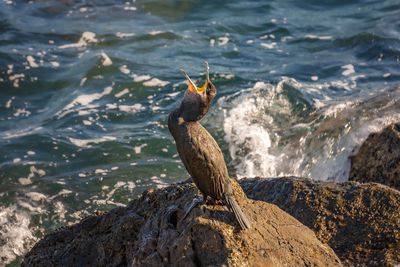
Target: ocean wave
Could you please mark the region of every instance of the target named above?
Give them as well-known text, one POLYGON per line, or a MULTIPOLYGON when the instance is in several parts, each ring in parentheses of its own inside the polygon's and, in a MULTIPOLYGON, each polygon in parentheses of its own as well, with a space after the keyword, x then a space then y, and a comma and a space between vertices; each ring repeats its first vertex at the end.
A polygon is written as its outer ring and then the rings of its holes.
POLYGON ((324 96, 322 91, 320 95, 308 93, 317 85, 303 84, 289 78, 285 78, 276 85, 258 81, 253 87, 242 91, 232 96, 220 98, 218 105, 224 110, 224 127, 225 139, 228 144, 230 156, 233 160, 231 164, 239 177, 250 177, 259 176, 268 177, 288 175, 304 176, 316 179, 343 181, 347 180, 350 166, 349 156, 355 153, 360 145, 371 132, 378 131, 390 123, 400 119, 398 106, 393 102, 393 97, 399 97, 400 89, 392 90, 392 96, 382 95, 378 91, 373 95, 366 95, 363 101, 349 101, 345 99, 334 100, 324 96))
POLYGON ((19 210, 15 205, 7 207, 0 206, 0 258, 3 264, 7 264, 12 262, 16 257, 24 254, 34 245, 37 240, 33 233, 34 229, 31 228, 31 216, 27 212, 19 210))

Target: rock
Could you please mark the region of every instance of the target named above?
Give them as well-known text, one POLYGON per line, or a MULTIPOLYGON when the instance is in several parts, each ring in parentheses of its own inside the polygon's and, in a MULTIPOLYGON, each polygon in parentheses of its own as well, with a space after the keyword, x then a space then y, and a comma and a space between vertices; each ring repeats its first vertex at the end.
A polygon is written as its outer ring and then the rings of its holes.
POLYGON ((247 231, 240 231, 233 214, 221 206, 203 205, 194 209, 184 221, 180 220, 198 191, 192 183, 183 183, 158 190, 148 190, 138 199, 133 201, 127 206, 114 209, 104 215, 89 217, 77 224, 47 235, 25 256, 23 266, 174 266, 341 266, 341 263, 331 248, 318 240, 313 232, 291 216, 274 205, 264 202, 245 199, 240 187, 235 183, 235 196, 254 226, 247 231))
POLYGON ((382 131, 378 133, 369 134, 369 136, 360 148, 357 154, 351 158, 351 168, 349 178, 349 180, 364 182, 378 182, 395 188, 400 190, 400 123, 395 124, 391 124, 382 131))
POLYGON ((344 265, 349 266, 393 266, 400 263, 400 191, 375 183, 360 184, 355 182, 348 182, 340 184, 325 182, 320 182, 308 179, 289 177, 287 178, 265 179, 245 179, 241 183, 249 198, 274 203, 314 231, 319 240, 330 245, 339 257, 344 265))

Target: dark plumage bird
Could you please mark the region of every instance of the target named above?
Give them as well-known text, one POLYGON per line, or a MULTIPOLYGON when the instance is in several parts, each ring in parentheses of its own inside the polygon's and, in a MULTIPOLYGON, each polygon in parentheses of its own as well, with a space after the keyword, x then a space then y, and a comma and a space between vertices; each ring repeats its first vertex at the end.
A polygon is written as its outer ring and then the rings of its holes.
MULTIPOLYGON (((183 69, 182 71, 187 80, 188 88, 179 107, 172 111, 169 116, 168 125, 170 131, 175 140, 177 149, 180 157, 184 165, 198 188, 203 195, 204 202, 208 195, 215 200, 223 200, 235 216, 242 229, 246 229, 251 227, 249 220, 242 211, 234 197, 232 189, 231 180, 229 176, 222 152, 218 144, 210 134, 199 122, 208 111, 211 103, 217 92, 216 87, 210 82, 208 65, 206 61, 206 81, 202 87, 197 87, 183 69)), ((187 213, 194 207, 193 205, 187 213)))

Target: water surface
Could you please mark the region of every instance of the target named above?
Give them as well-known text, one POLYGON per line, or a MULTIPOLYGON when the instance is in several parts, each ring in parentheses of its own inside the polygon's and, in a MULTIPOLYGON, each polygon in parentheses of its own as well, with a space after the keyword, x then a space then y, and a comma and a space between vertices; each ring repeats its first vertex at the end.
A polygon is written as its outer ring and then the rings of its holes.
POLYGON ((270 1, 266 2, 220 1, 211 2, 199 1, 22 1, 2 0, 0 5, 0 235, 2 240, 7 240, 0 251, 3 262, 10 262, 23 253, 36 238, 65 224, 70 224, 95 211, 125 205, 149 187, 160 187, 188 178, 167 128, 167 114, 179 103, 186 88, 179 69, 183 68, 200 83, 204 80, 204 59, 210 63, 211 77, 218 89, 218 95, 211 110, 203 122, 222 147, 231 175, 235 177, 297 175, 323 180, 346 181, 349 168, 348 156, 354 153, 370 132, 379 130, 392 121, 399 121, 399 106, 400 6, 397 1, 270 1))

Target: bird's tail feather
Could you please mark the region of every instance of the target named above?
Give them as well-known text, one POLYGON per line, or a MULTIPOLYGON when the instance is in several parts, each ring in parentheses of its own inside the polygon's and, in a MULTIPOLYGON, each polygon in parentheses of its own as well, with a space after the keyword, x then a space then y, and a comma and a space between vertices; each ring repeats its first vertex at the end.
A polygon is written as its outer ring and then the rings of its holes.
POLYGON ((225 195, 225 198, 227 205, 229 208, 234 214, 240 226, 243 230, 251 228, 251 224, 249 220, 243 212, 242 210, 233 196, 227 195, 225 195))

